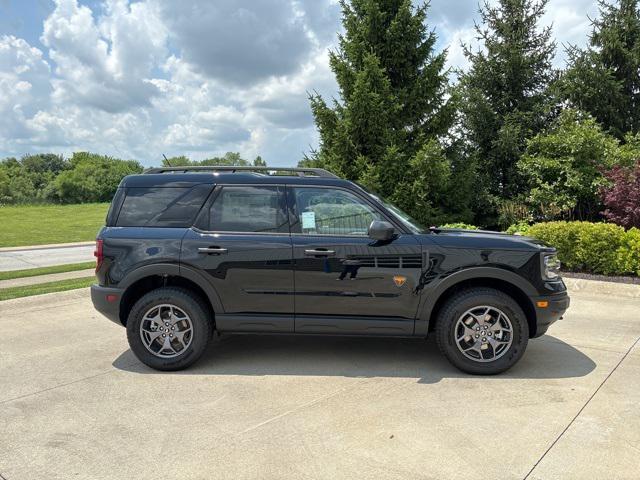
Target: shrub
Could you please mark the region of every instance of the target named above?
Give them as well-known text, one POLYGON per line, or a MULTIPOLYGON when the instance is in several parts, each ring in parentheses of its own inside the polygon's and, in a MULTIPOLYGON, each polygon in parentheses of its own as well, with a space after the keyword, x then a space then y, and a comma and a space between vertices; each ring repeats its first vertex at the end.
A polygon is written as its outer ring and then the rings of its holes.
POLYGON ((603 215, 610 221, 627 228, 634 227, 640 227, 640 160, 632 167, 615 166, 604 175, 609 180, 610 184, 602 188, 603 202, 606 207, 603 215))
POLYGON ((125 161, 86 152, 75 152, 70 161, 70 168, 61 172, 52 183, 53 197, 63 203, 79 203, 102 202, 110 201, 114 194, 118 185, 124 176, 142 172, 142 167, 137 161, 125 161))
POLYGON ((529 201, 534 210, 539 210, 536 215, 539 219, 548 220, 559 218, 595 218, 600 210, 599 190, 606 182, 603 176, 603 170, 617 164, 620 158, 619 144, 617 140, 603 131, 600 125, 590 116, 574 110, 565 110, 546 132, 541 133, 529 140, 526 152, 518 162, 518 168, 530 184, 529 201))
POLYGON ((478 227, 473 225, 460 222, 456 222, 458 223, 450 223, 441 225, 440 228, 460 229, 471 230, 477 230, 480 228, 478 227))
POLYGON ((516 223, 509 226, 505 232, 506 233, 510 234, 514 234, 527 235, 528 229, 529 231, 530 226, 529 222, 525 221, 521 221, 521 222, 516 223))
POLYGON ((627 231, 622 245, 617 252, 617 260, 620 270, 625 273, 631 273, 640 276, 640 229, 636 228, 632 228, 627 231))
POLYGON ((539 223, 530 227, 527 231, 527 235, 538 239, 557 248, 559 257, 563 264, 565 269, 569 270, 608 275, 640 274, 640 230, 634 228, 628 231, 617 225, 605 223, 573 222, 558 221, 556 222, 539 223))

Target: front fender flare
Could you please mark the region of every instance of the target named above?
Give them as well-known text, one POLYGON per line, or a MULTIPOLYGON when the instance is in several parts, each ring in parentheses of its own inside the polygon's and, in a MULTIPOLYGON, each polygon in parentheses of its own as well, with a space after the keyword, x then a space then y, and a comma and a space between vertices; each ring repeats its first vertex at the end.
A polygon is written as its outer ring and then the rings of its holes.
POLYGON ((449 275, 430 288, 425 288, 423 293, 424 299, 419 309, 419 314, 416 320, 415 333, 416 336, 427 336, 429 325, 434 307, 442 295, 450 288, 464 281, 475 279, 495 279, 507 282, 520 290, 529 298, 539 295, 536 289, 531 283, 521 276, 509 270, 497 267, 473 267, 467 269, 461 270, 449 275))

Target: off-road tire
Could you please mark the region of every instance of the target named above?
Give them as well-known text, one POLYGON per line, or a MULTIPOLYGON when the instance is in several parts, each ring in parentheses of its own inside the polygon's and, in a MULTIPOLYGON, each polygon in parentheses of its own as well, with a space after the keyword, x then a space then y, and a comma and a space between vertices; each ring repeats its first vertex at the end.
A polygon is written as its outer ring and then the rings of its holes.
POLYGON ((436 339, 439 349, 454 366, 466 373, 481 375, 493 375, 506 371, 518 362, 525 352, 529 337, 529 329, 526 317, 520 306, 513 298, 501 291, 485 287, 477 287, 463 290, 455 294, 447 300, 437 315, 435 329, 436 339), (508 316, 513 328, 512 343, 503 355, 495 360, 483 363, 467 358, 458 347, 455 337, 455 330, 457 321, 466 311, 478 306, 490 306, 498 309, 508 316))
POLYGON ((173 287, 163 287, 151 291, 141 297, 134 305, 129 314, 126 327, 129 346, 137 358, 142 362, 153 369, 165 371, 174 371, 187 368, 197 361, 205 351, 213 334, 213 320, 210 316, 209 310, 201 298, 186 289, 173 287), (160 358, 149 351, 143 342, 140 333, 140 325, 146 312, 155 306, 164 304, 174 305, 187 314, 192 324, 192 338, 189 346, 177 356, 172 358, 160 358))

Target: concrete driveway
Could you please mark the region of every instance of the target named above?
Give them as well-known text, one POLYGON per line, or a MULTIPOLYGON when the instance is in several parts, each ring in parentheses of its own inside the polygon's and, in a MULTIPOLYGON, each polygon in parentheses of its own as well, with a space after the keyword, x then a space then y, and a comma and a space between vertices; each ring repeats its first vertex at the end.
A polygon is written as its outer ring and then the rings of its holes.
POLYGON ((94 313, 86 290, 0 302, 0 478, 7 479, 292 479, 470 479, 640 478, 640 304, 639 287, 584 282, 572 284, 573 304, 568 315, 543 338, 532 341, 523 360, 508 373, 495 377, 473 377, 459 373, 441 357, 432 341, 382 339, 232 336, 219 339, 196 368, 180 373, 157 373, 141 365, 127 348, 124 330, 94 313))

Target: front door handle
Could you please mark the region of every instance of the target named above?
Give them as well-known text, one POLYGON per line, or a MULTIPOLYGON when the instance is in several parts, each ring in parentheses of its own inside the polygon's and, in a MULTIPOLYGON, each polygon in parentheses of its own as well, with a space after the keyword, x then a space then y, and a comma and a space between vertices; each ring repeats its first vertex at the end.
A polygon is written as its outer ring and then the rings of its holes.
POLYGON ((219 255, 228 253, 228 249, 219 247, 199 247, 198 249, 198 253, 203 254, 215 255, 219 255))
POLYGON ((309 249, 308 249, 304 251, 304 252, 306 256, 323 257, 330 257, 335 256, 335 251, 331 250, 309 249))

